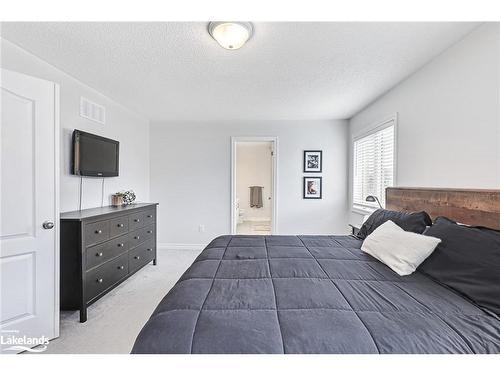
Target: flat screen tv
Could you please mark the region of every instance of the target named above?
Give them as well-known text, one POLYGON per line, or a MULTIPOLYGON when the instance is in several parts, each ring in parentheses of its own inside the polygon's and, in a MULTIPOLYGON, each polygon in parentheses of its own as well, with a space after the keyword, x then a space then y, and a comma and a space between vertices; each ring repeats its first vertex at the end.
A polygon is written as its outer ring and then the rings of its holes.
POLYGON ((82 131, 78 130, 74 130, 73 135, 73 147, 72 170, 73 174, 83 176, 106 177, 119 176, 119 142, 115 140, 110 139, 82 131))

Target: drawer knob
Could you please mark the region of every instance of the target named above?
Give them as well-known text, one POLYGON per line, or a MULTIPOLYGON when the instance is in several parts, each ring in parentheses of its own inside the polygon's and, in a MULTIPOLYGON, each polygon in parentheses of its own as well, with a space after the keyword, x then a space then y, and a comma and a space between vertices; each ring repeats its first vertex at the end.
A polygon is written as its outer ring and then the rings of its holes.
POLYGON ((152 250, 152 248, 148 248, 147 251, 151 252, 152 250))
POLYGON ((103 253, 101 252, 99 252, 97 253, 96 254, 97 257, 102 257, 103 255, 103 253))
POLYGON ((134 219, 134 222, 140 222, 140 219, 134 219))
POLYGON ((95 233, 98 234, 102 234, 102 230, 98 229, 100 230, 95 230, 95 233))
POLYGON ((139 260, 140 258, 140 256, 135 256, 134 259, 139 260))
POLYGON ((118 266, 119 271, 120 270, 123 270, 124 268, 124 266, 118 266))
POLYGON ((117 245, 118 247, 122 247, 125 245, 122 243, 118 243, 117 245))
POLYGON ((140 238, 140 236, 134 236, 134 239, 139 240, 140 238))
POLYGON ((152 230, 148 230, 147 232, 148 234, 152 234, 154 232, 152 230))
POLYGON ((150 215, 147 215, 148 218, 152 218, 154 216, 150 215))
POLYGON ((103 281, 103 279, 101 278, 96 280, 98 284, 99 283, 102 283, 103 281))
POLYGON ((119 223, 118 225, 117 223, 117 227, 122 228, 124 227, 124 224, 119 223))

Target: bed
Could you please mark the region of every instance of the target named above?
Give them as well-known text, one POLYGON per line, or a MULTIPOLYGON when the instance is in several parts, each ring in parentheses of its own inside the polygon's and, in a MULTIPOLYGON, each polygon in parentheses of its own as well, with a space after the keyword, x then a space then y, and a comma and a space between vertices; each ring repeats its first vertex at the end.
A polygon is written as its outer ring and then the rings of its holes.
MULTIPOLYGON (((500 321, 497 316, 486 311, 454 291, 419 272, 402 277, 383 264, 360 250, 362 241, 352 236, 227 236, 217 237, 206 247, 173 288, 163 299, 141 331, 131 353, 484 353, 500 353, 500 321)), ((412 201, 398 189, 395 199, 388 196, 388 203, 398 209, 412 201)), ((434 208, 439 205, 430 200, 434 208)))

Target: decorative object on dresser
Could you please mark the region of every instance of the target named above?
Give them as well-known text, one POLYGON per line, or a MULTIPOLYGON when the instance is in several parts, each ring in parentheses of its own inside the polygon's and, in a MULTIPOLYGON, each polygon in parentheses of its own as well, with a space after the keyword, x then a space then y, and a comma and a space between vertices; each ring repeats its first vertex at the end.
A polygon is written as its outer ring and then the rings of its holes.
POLYGON ((127 191, 126 190, 123 194, 123 200, 124 204, 131 204, 135 201, 136 197, 135 193, 131 190, 127 191))
POLYGON ((118 192, 112 195, 112 204, 113 206, 117 206, 131 204, 135 201, 136 197, 135 193, 131 190, 123 192, 118 192))
POLYGON ((116 206, 114 207, 120 206, 124 204, 123 199, 122 193, 117 193, 112 195, 112 206, 116 206))
POLYGON ((110 206, 63 213, 60 216, 61 225, 60 236, 60 304, 61 310, 80 310, 80 322, 85 322, 87 318, 87 308, 93 303, 119 284, 151 261, 156 265, 156 209, 157 203, 139 203, 131 205, 125 205, 118 207, 110 206))

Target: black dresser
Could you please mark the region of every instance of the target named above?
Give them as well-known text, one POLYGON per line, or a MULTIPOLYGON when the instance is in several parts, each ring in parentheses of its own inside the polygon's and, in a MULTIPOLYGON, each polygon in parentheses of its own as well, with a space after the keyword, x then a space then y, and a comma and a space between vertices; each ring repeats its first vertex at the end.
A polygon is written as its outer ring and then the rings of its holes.
POLYGON ((60 236, 60 304, 61 310, 80 310, 80 322, 85 322, 87 318, 87 307, 103 296, 127 278, 152 261, 156 266, 156 203, 139 203, 130 205, 117 207, 110 206, 63 213, 60 216, 61 225, 60 236))

